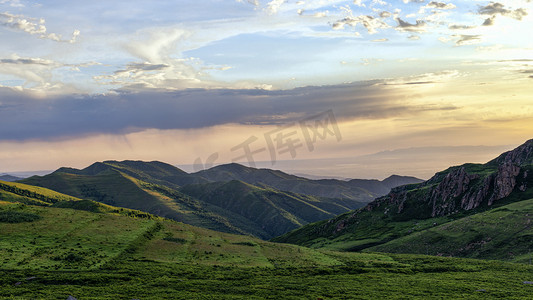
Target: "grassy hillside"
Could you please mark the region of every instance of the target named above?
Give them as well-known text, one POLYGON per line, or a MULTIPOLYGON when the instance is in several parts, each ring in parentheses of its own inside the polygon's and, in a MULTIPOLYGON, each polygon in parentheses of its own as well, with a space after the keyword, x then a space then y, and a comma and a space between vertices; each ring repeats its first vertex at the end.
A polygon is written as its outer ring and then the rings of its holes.
POLYGON ((244 166, 236 163, 221 165, 202 171, 191 174, 208 180, 217 182, 221 181, 238 180, 254 185, 271 187, 279 190, 320 197, 343 199, 352 210, 360 206, 360 203, 370 202, 376 197, 384 195, 389 192, 391 188, 401 185, 421 182, 422 180, 413 177, 397 176, 392 176, 382 181, 357 179, 346 181, 333 179, 313 180, 288 174, 278 170, 264 169, 258 169, 244 166))
POLYGON ((17 202, 36 205, 50 205, 62 201, 77 201, 81 199, 57 192, 44 188, 20 183, 0 181, 0 200, 11 202, 17 202))
POLYGON ((34 176, 23 181, 26 183, 43 186, 74 196, 95 201, 109 205, 143 211, 163 217, 173 219, 203 227, 226 232, 264 236, 262 230, 256 230, 257 225, 237 215, 216 206, 201 202, 176 190, 167 187, 141 181, 114 169, 104 168, 99 172, 94 169, 98 165, 93 165, 89 170, 82 173, 94 175, 73 174, 73 172, 65 173, 61 169, 51 174, 42 177, 34 176))
POLYGON ((80 198, 94 200, 105 204, 144 211, 149 213, 205 228, 232 233, 247 234, 266 239, 285 233, 307 223, 329 218, 354 207, 354 201, 349 200, 319 198, 274 190, 270 188, 260 188, 236 181, 216 183, 190 184, 180 189, 167 181, 164 185, 158 183, 185 172, 168 165, 154 162, 149 163, 125 161, 127 162, 114 162, 96 163, 87 168, 80 170, 62 168, 51 174, 42 177, 36 176, 22 181, 26 183, 45 187, 80 198), (145 178, 148 182, 138 178, 145 178))
POLYGON ((343 201, 338 199, 319 199, 315 197, 280 191, 269 188, 261 188, 235 180, 227 182, 219 182, 206 184, 186 186, 179 190, 204 202, 212 204, 235 213, 260 224, 269 237, 277 236, 308 223, 333 217, 337 213, 349 210, 343 205, 343 201))
MULTIPOLYGON (((507 205, 481 213, 470 216, 400 238, 384 244, 366 249, 370 251, 404 253, 413 253, 462 257, 508 260, 517 262, 530 263, 533 258, 533 199, 507 205)), ((413 227, 418 226, 413 223, 413 227)))
POLYGON ((80 299, 203 299, 207 298, 226 299, 232 298, 249 299, 275 298, 290 299, 333 299, 338 298, 381 299, 403 297, 420 299, 437 298, 466 298, 475 299, 488 298, 526 299, 531 296, 533 266, 500 262, 413 255, 365 253, 344 253, 314 250, 297 246, 272 243, 249 237, 216 232, 171 221, 123 216, 53 207, 31 206, 0 201, 0 298, 17 299, 65 299, 70 295, 80 299), (10 215, 21 222, 6 222, 2 215, 10 215))
POLYGON ((357 251, 372 247, 373 250, 412 253, 427 253, 482 258, 523 260, 522 255, 528 254, 531 245, 528 224, 524 225, 522 215, 527 215, 531 212, 525 201, 533 198, 533 139, 511 151, 505 153, 487 164, 466 164, 449 168, 436 174, 429 181, 395 188, 387 195, 377 199, 363 208, 343 214, 332 219, 310 224, 272 240, 318 248, 351 251, 357 251), (515 213, 499 217, 508 221, 499 225, 491 218, 498 208, 511 210, 515 213), (484 226, 479 226, 469 221, 480 219, 484 226), (508 226, 521 228, 522 232, 509 230, 508 226), (513 202, 515 206, 505 208, 513 202), (485 212, 490 211, 485 220, 485 212))

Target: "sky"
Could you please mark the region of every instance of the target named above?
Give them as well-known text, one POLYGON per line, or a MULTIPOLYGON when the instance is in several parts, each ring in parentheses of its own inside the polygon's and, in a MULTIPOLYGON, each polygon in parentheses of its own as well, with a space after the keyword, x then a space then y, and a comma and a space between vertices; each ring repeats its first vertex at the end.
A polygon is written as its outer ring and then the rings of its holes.
POLYGON ((257 167, 266 167, 305 174, 351 178, 384 178, 392 174, 410 175, 426 178, 448 166, 468 162, 484 162, 533 138, 533 42, 529 35, 533 24, 533 0, 492 1, 356 0, 349 1, 331 0, 296 1, 288 0, 123 1, 46 1, 0 0, 0 173, 56 169, 62 166, 83 168, 96 161, 129 159, 167 162, 194 171, 233 161, 257 167))

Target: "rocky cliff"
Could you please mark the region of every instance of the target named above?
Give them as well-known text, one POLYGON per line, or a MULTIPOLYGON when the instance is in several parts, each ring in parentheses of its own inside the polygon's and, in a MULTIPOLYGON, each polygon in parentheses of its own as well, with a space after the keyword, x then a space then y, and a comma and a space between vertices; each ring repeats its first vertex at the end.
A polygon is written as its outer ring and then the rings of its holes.
POLYGON ((500 200, 509 196, 514 192, 518 193, 526 191, 533 181, 531 167, 533 160, 533 140, 530 140, 514 150, 504 153, 497 158, 485 164, 467 164, 449 169, 438 173, 427 181, 418 185, 409 185, 393 189, 388 195, 377 199, 366 207, 366 211, 373 211, 379 208, 388 207, 387 213, 393 209, 396 214, 408 213, 412 210, 421 211, 420 206, 424 207, 426 214, 412 217, 423 218, 443 216, 463 211, 474 209, 483 205, 490 206, 500 200))

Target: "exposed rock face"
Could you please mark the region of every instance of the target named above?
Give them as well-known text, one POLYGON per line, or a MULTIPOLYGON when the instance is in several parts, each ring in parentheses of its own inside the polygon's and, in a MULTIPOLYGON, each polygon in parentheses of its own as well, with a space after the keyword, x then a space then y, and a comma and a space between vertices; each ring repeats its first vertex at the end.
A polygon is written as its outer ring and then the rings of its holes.
POLYGON ((426 206, 428 215, 418 216, 422 218, 443 216, 466 210, 470 210, 485 204, 491 206, 497 201, 508 196, 514 191, 519 191, 523 192, 527 190, 528 177, 533 176, 523 167, 533 164, 533 139, 513 150, 505 153, 485 165, 478 165, 487 170, 495 169, 493 173, 489 174, 481 172, 470 174, 464 166, 453 168, 446 174, 439 173, 429 180, 419 186, 419 189, 407 190, 403 187, 395 188, 386 196, 377 199, 366 207, 369 212, 386 206, 385 215, 396 210, 398 214, 410 209, 415 209, 419 206, 426 206), (426 192, 421 192, 421 188, 425 188, 426 192), (405 203, 410 203, 411 207, 407 207, 405 203))
POLYGON ((517 177, 520 172, 520 167, 509 163, 505 163, 499 166, 499 170, 494 179, 494 191, 491 197, 488 201, 488 205, 492 205, 493 202, 508 196, 513 190, 516 185, 517 177))
POLYGON ((511 151, 506 152, 502 154, 497 158, 489 162, 489 164, 499 164, 497 165, 506 164, 512 164, 520 166, 533 163, 533 138, 522 145, 511 151))
MULTIPOLYGON (((455 199, 467 191, 472 180, 479 179, 479 175, 467 173, 464 167, 458 169, 447 174, 445 177, 432 191, 428 202, 432 204, 432 217, 443 215, 453 212, 456 208, 456 204, 455 199)), ((468 202, 464 198, 462 202, 468 202)))

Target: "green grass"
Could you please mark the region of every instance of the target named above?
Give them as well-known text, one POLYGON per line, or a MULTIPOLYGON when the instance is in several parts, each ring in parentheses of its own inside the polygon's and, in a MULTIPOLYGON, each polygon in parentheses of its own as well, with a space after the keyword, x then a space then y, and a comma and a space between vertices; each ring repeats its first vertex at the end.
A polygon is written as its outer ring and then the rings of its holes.
POLYGON ((432 228, 403 237, 381 245, 370 248, 367 251, 376 251, 406 253, 414 253, 449 256, 494 259, 498 259, 519 262, 529 262, 533 257, 533 199, 510 204, 470 216, 432 228))
POLYGON ((416 255, 373 253, 353 253, 317 250, 291 245, 272 243, 250 237, 217 232, 172 221, 129 217, 107 212, 94 212, 55 207, 39 207, 0 201, 0 210, 38 215, 40 219, 22 223, 0 223, 0 299, 65 299, 70 295, 80 299, 316 299, 382 299, 413 298, 417 299, 460 298, 476 299, 489 298, 528 299, 533 291, 533 286, 523 283, 533 280, 533 266, 513 263, 416 255))
POLYGON ((62 201, 77 201, 81 199, 47 189, 42 187, 34 186, 21 183, 0 181, 0 200, 12 202, 16 202, 34 205, 41 205, 45 206, 62 201))
MULTIPOLYGON (((64 168, 43 177, 37 176, 23 180, 25 183, 42 186, 83 199, 88 199, 109 205, 144 211, 155 215, 214 230, 232 233, 252 235, 264 239, 268 239, 295 229, 304 224, 332 217, 337 213, 346 211, 345 201, 341 200, 320 198, 275 190, 267 187, 261 188, 237 180, 220 183, 192 184, 180 189, 170 182, 183 175, 178 169, 161 163, 125 162, 96 163, 83 170, 68 169, 64 168)), ((27 200, 26 204, 40 204, 27 200)), ((12 200, 22 202, 20 198, 12 200)))

